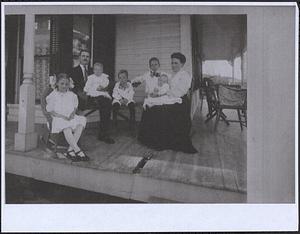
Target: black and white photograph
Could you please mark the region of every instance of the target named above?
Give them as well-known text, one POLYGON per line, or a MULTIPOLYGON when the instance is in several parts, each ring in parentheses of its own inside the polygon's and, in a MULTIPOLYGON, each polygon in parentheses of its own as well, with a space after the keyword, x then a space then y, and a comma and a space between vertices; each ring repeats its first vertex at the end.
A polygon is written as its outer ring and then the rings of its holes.
POLYGON ((244 4, 156 3, 114 3, 54 2, 48 3, 13 2, 1 4, 2 72, 2 136, 2 214, 6 231, 139 231, 262 230, 298 230, 298 199, 298 130, 298 73, 299 15, 297 4, 293 2, 251 5, 244 4), (53 217, 38 224, 32 220, 38 217, 53 217), (101 221, 96 226, 88 226, 97 216, 101 221), (85 220, 84 211, 92 215, 85 220), (69 212, 75 212, 69 217, 64 216, 69 212), (25 216, 25 207, 30 214, 25 216), (231 216, 240 221, 233 222, 231 216), (46 214, 46 206, 51 210, 46 214))

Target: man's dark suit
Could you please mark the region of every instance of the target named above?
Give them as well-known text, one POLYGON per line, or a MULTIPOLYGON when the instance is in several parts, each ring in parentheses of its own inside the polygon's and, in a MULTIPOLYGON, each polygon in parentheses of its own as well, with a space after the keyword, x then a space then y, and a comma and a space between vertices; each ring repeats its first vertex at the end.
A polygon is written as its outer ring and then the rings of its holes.
MULTIPOLYGON (((83 91, 85 85, 84 76, 83 72, 79 64, 78 66, 74 67, 71 72, 70 75, 70 76, 73 80, 74 81, 74 85, 73 92, 77 93, 79 91, 83 91)), ((88 67, 88 68, 87 72, 89 76, 90 75, 94 72, 93 71, 91 67, 88 67)))
MULTIPOLYGON (((101 97, 103 96, 93 98, 86 95, 83 91, 85 84, 83 72, 79 64, 78 66, 73 68, 71 74, 70 72, 70 77, 72 78, 74 83, 74 87, 72 91, 77 94, 79 101, 79 110, 83 110, 87 109, 89 105, 97 106, 99 110, 100 115, 99 136, 107 136, 110 123, 111 108, 112 108, 111 100, 107 98, 101 97)), ((90 76, 93 72, 91 68, 90 69, 89 67, 87 72, 90 76)))

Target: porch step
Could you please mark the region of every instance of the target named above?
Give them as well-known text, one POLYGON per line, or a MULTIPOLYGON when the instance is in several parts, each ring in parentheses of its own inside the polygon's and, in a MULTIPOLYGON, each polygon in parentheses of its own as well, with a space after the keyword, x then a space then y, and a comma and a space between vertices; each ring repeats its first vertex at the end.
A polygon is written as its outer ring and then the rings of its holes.
MULTIPOLYGON (((11 151, 6 152, 6 172, 14 174, 33 178, 39 180, 73 187, 107 194, 124 198, 147 202, 158 203, 156 202, 169 203, 173 202, 190 203, 241 203, 246 202, 246 194, 242 193, 225 190, 206 187, 174 180, 161 177, 155 177, 141 173, 142 174, 135 174, 131 173, 133 168, 135 167, 142 157, 121 157, 116 160, 109 160, 96 167, 81 163, 74 164, 64 160, 55 160, 46 156, 35 157, 28 153, 23 153, 11 151)), ((203 168, 198 168, 197 171, 203 172, 203 168)), ((152 161, 150 160, 143 169, 147 168, 147 164, 152 161)), ((154 170, 153 173, 158 172, 154 170)))

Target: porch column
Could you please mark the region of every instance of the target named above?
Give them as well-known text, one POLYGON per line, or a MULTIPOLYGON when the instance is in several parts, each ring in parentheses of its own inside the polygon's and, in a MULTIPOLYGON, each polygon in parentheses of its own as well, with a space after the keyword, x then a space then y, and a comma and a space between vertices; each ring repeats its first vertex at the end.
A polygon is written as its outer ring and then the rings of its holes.
POLYGON ((192 74, 192 41, 191 22, 191 16, 189 15, 180 15, 180 43, 181 53, 183 53, 186 57, 186 63, 184 69, 190 73, 191 76, 192 74))
MULTIPOLYGON (((193 75, 192 62, 192 35, 191 16, 189 15, 180 15, 180 43, 181 53, 183 53, 186 57, 186 63, 184 67, 184 71, 185 69, 192 77, 193 75)), ((199 96, 199 92, 198 90, 190 94, 191 96, 191 109, 190 114, 192 120, 198 107, 200 102, 199 96)))
POLYGON ((27 151, 33 149, 37 147, 37 134, 35 131, 35 87, 33 81, 34 57, 34 45, 35 23, 35 14, 25 14, 25 25, 24 48, 24 52, 23 75, 23 82, 20 88, 19 106, 18 125, 18 131, 15 135, 15 150, 20 151, 27 151))

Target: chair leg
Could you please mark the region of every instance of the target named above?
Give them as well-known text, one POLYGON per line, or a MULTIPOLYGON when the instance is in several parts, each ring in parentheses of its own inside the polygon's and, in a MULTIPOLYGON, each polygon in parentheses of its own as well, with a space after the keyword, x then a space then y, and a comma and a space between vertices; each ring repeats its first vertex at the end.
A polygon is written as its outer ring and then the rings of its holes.
POLYGON ((215 125, 214 130, 216 130, 221 116, 222 110, 220 109, 217 110, 217 115, 215 125))
POLYGON ((113 113, 113 123, 114 127, 117 127, 118 123, 118 121, 117 118, 118 120, 117 116, 118 114, 117 113, 113 113))
POLYGON ((224 111, 221 111, 220 116, 222 119, 226 124, 228 127, 230 125, 228 120, 226 118, 228 117, 222 112, 224 111))
POLYGON ((53 134, 52 136, 54 143, 54 150, 53 148, 55 155, 57 153, 58 139, 58 134, 53 134))
POLYGON ((46 141, 47 146, 49 143, 50 137, 51 135, 50 130, 47 135, 47 138, 45 139, 46 141))
POLYGON ((210 120, 215 116, 217 115, 217 111, 215 111, 212 113, 208 116, 207 115, 207 119, 205 120, 205 124, 206 123, 210 120))
POLYGON ((244 110, 244 115, 245 121, 245 125, 247 128, 247 110, 244 110))
POLYGON ((243 125, 241 117, 240 109, 237 109, 238 116, 241 129, 242 131, 243 129, 243 125))
POLYGON ((113 123, 116 128, 117 126, 117 122, 120 106, 120 105, 116 103, 116 105, 115 103, 112 107, 113 123))
POLYGON ((203 106, 203 96, 199 99, 201 99, 200 104, 200 112, 202 112, 203 106))

